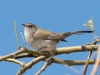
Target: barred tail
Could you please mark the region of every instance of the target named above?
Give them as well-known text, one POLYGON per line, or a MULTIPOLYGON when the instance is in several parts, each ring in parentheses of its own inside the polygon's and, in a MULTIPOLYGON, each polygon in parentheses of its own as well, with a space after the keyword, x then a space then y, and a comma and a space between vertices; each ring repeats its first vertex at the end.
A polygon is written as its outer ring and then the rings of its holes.
POLYGON ((86 33, 92 33, 94 31, 83 30, 85 31, 81 31, 69 32, 63 33, 63 38, 65 38, 75 34, 78 35, 86 33))

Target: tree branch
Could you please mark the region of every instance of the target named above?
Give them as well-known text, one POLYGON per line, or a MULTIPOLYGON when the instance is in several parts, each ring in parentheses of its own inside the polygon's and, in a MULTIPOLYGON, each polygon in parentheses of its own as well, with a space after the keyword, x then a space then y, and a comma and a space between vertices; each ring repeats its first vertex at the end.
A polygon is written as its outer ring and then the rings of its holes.
MULTIPOLYGON (((13 58, 15 55, 15 59, 23 58, 30 57, 35 57, 35 59, 34 59, 28 63, 23 65, 23 64, 18 62, 17 60, 17 62, 15 61, 16 62, 12 61, 13 62, 19 64, 24 67, 21 67, 21 70, 20 68, 16 75, 22 75, 26 70, 30 68, 34 65, 40 61, 45 61, 43 60, 47 58, 48 57, 52 57, 47 54, 48 53, 43 52, 41 56, 40 55, 38 51, 25 48, 21 47, 20 46, 19 50, 11 54, 5 55, 7 56, 2 56, 0 57, 0 61, 4 60, 8 60, 9 58, 13 58), (25 54, 22 54, 23 53, 25 54)), ((58 48, 56 49, 57 53, 56 55, 63 54, 67 54, 75 52, 79 52, 90 51, 96 51, 98 46, 99 45, 86 45, 84 49, 84 51, 82 47, 83 46, 79 46, 67 47, 58 48)), ((53 58, 53 63, 62 64, 69 65, 67 66, 76 65, 83 65, 88 61, 86 60, 64 60, 56 58, 53 58)), ((94 64, 95 61, 93 60, 89 60, 89 64, 94 64)), ((43 67, 42 66, 42 71, 41 69, 39 73, 43 71, 43 69, 47 68, 45 67, 47 66, 43 67)), ((47 64, 46 62, 45 65, 47 64)))
POLYGON ((35 75, 39 75, 41 72, 45 71, 46 67, 52 64, 52 58, 50 56, 48 59, 47 57, 45 64, 43 66, 35 75))
POLYGON ((91 57, 92 53, 92 51, 90 51, 89 56, 88 56, 85 68, 84 73, 83 75, 86 75, 86 72, 88 67, 89 61, 91 57))
POLYGON ((25 63, 18 60, 9 58, 10 59, 6 59, 5 61, 12 62, 18 64, 23 67, 25 64, 25 63))
POLYGON ((17 55, 22 53, 26 50, 23 48, 21 48, 21 49, 13 53, 9 54, 5 56, 1 56, 0 58, 0 62, 1 61, 5 60, 9 58, 13 58, 17 55))
POLYGON ((91 73, 91 75, 96 75, 96 72, 99 66, 100 62, 100 45, 99 45, 97 53, 98 53, 95 64, 94 65, 93 69, 91 73))
POLYGON ((25 67, 23 67, 18 71, 16 75, 22 75, 26 70, 30 68, 34 65, 40 61, 45 59, 47 57, 43 56, 40 56, 34 59, 28 63, 23 66, 25 67))
POLYGON ((67 47, 57 48, 57 49, 58 54, 63 54, 67 53, 67 54, 71 53, 78 52, 91 51, 96 51, 98 46, 99 45, 86 45, 84 50, 83 51, 82 46, 75 46, 67 47))
MULTIPOLYGON (((57 58, 53 58, 53 63, 62 64, 71 66, 72 65, 83 65, 88 61, 86 60, 64 60, 57 58)), ((95 60, 89 60, 89 64, 94 64, 95 62, 95 60)))

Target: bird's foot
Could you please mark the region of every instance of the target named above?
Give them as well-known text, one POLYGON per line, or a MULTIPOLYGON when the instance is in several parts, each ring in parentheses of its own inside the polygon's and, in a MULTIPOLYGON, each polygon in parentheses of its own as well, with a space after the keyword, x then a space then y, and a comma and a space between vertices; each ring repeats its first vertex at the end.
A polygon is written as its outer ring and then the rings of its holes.
POLYGON ((58 53, 57 50, 52 50, 55 55, 59 54, 58 53))
POLYGON ((39 50, 38 53, 39 51, 40 56, 45 53, 50 56, 52 55, 48 52, 50 51, 39 50))
POLYGON ((40 57, 43 53, 43 51, 42 50, 38 50, 37 48, 38 53, 39 51, 39 55, 40 57))
POLYGON ((40 56, 44 53, 48 53, 46 54, 50 55, 49 51, 42 50, 48 47, 46 46, 43 47, 37 49, 38 53, 39 51, 40 56))

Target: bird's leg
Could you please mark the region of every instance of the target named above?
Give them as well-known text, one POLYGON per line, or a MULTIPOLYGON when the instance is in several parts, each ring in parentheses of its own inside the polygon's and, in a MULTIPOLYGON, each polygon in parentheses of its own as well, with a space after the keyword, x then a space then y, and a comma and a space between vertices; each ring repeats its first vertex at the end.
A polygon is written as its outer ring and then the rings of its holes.
POLYGON ((47 48, 45 45, 44 47, 38 48, 37 51, 39 51, 45 48, 47 48))
POLYGON ((41 56, 43 51, 44 52, 45 52, 50 55, 51 54, 47 51, 41 50, 48 47, 44 46, 44 47, 38 48, 37 50, 41 56))
POLYGON ((52 50, 55 55, 58 53, 56 49, 54 49, 52 50))
POLYGON ((46 52, 47 54, 51 56, 52 55, 56 55, 57 53, 57 52, 56 48, 52 49, 53 48, 49 47, 43 46, 45 47, 38 48, 37 51, 39 51, 39 54, 42 55, 42 52, 46 52), (45 48, 46 50, 44 50, 45 48), (46 48, 47 48, 48 49, 46 49, 46 48))

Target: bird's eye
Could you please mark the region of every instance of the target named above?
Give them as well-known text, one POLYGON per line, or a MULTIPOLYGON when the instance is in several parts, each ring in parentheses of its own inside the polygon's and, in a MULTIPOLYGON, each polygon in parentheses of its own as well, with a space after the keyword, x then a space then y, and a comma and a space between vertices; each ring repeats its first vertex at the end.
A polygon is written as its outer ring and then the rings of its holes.
POLYGON ((30 27, 33 27, 33 25, 30 25, 30 27))

